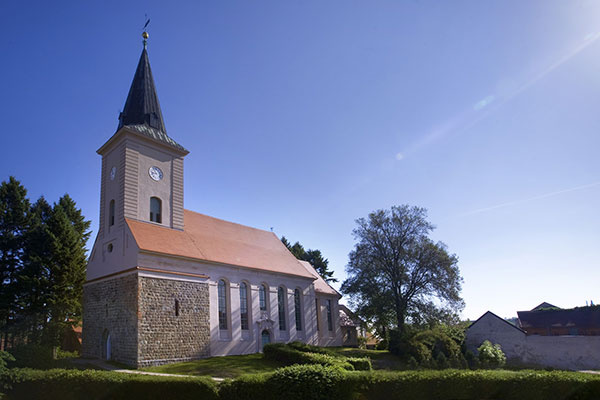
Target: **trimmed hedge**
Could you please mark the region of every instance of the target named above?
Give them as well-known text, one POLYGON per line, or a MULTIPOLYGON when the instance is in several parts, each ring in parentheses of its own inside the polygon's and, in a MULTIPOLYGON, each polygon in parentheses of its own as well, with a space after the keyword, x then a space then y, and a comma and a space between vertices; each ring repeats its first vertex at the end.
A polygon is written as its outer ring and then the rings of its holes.
POLYGON ((325 349, 297 342, 293 342, 288 344, 280 343, 275 343, 264 345, 263 352, 265 358, 277 361, 285 365, 308 364, 315 364, 325 366, 342 368, 349 371, 358 370, 372 370, 370 359, 366 358, 336 356, 331 352, 325 349))
POLYGON ((277 361, 285 365, 306 364, 316 364, 324 366, 339 367, 348 370, 354 370, 353 366, 343 358, 339 358, 326 354, 305 352, 297 350, 292 347, 282 343, 272 343, 264 346, 263 351, 264 357, 268 359, 277 361))
POLYGON ((6 394, 8 399, 41 399, 80 400, 121 399, 125 400, 138 399, 150 399, 163 400, 172 398, 183 399, 205 399, 209 400, 218 399, 217 385, 212 379, 204 377, 194 377, 186 378, 155 376, 91 370, 86 371, 57 369, 45 370, 19 369, 10 369, 1 376, 1 390, 6 394))
POLYGON ((273 373, 243 376, 232 381, 224 381, 219 390, 220 400, 250 400, 254 399, 267 400, 278 400, 282 398, 289 400, 319 400, 342 399, 353 399, 355 387, 346 384, 349 373, 335 367, 327 367, 320 365, 295 365, 279 369, 273 373))
POLYGON ((460 399, 469 400, 473 399, 532 400, 590 400, 600 398, 600 377, 589 374, 566 372, 523 371, 519 372, 505 371, 472 371, 456 370, 434 371, 406 371, 397 373, 349 374, 347 385, 358 389, 364 399, 406 399, 423 400, 436 399, 441 400, 460 399))
POLYGON ((284 398, 292 400, 350 399, 373 400, 473 400, 477 399, 528 400, 591 400, 600 398, 600 375, 555 371, 467 371, 463 370, 380 372, 348 372, 336 367, 327 367, 320 365, 296 365, 283 368, 271 373, 242 376, 234 380, 227 380, 219 385, 207 378, 192 377, 184 378, 138 375, 101 371, 51 370, 11 370, 1 376, 2 384, 12 386, 6 392, 9 399, 89 400, 104 399, 169 399, 248 400, 252 399, 273 400, 284 398))

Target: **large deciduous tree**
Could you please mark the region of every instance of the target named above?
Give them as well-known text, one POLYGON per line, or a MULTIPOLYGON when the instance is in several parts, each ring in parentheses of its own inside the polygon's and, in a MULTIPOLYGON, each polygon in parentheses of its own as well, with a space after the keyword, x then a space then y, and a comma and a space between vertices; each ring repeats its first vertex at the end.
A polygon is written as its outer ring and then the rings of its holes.
POLYGON ((349 257, 349 262, 346 269, 348 277, 342 284, 342 292, 350 296, 352 303, 360 314, 384 330, 395 324, 402 333, 407 322, 421 323, 454 315, 465 306, 460 296, 462 279, 460 275, 456 256, 449 253, 444 243, 432 241, 429 236, 434 227, 427 219, 426 209, 403 205, 393 207, 388 210, 378 210, 369 214, 367 218, 356 219, 357 226, 352 233, 357 242, 349 257))

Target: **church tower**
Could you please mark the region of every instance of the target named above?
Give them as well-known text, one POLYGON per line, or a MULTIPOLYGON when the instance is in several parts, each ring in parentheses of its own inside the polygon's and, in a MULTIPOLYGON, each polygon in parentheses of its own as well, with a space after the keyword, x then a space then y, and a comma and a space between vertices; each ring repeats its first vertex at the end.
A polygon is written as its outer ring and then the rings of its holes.
POLYGON ((117 132, 96 151, 102 158, 100 209, 99 230, 88 270, 88 280, 134 266, 127 263, 127 240, 125 226, 125 218, 157 224, 174 230, 183 230, 184 224, 183 199, 183 159, 189 152, 168 136, 161 110, 149 61, 145 37, 144 46, 123 110, 120 114, 117 132), (95 262, 100 257, 109 264, 108 271, 95 262))

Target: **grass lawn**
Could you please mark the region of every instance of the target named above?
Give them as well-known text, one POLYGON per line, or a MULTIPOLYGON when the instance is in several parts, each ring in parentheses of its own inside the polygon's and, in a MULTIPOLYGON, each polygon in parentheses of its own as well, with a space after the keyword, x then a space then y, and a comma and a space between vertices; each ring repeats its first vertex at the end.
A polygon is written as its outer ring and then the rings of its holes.
POLYGON ((142 370, 147 371, 176 374, 199 375, 205 375, 214 377, 229 378, 234 378, 243 374, 270 372, 284 366, 274 361, 264 359, 261 352, 256 354, 227 356, 219 357, 214 357, 188 362, 164 365, 163 366, 143 368, 142 370))
MULTIPOLYGON (((163 366, 142 368, 142 370, 147 371, 176 374, 197 375, 206 375, 214 377, 233 378, 243 374, 247 374, 267 372, 271 372, 283 365, 271 360, 264 359, 262 353, 255 354, 215 357, 188 362, 164 365, 163 366)), ((342 347, 328 348, 338 355, 350 357, 370 357, 374 370, 397 370, 404 369, 402 364, 397 357, 384 350, 366 350, 354 348, 342 347)))

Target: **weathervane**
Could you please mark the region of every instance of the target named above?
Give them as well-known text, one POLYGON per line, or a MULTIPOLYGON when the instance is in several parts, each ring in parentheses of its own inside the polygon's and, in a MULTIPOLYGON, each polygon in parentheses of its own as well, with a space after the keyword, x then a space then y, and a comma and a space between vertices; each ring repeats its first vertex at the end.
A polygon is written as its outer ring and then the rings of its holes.
POLYGON ((147 18, 147 14, 145 14, 146 20, 146 22, 143 28, 143 33, 142 33, 144 49, 147 47, 147 40, 149 36, 148 31, 147 33, 146 29, 150 22, 150 20, 151 19, 147 18))

